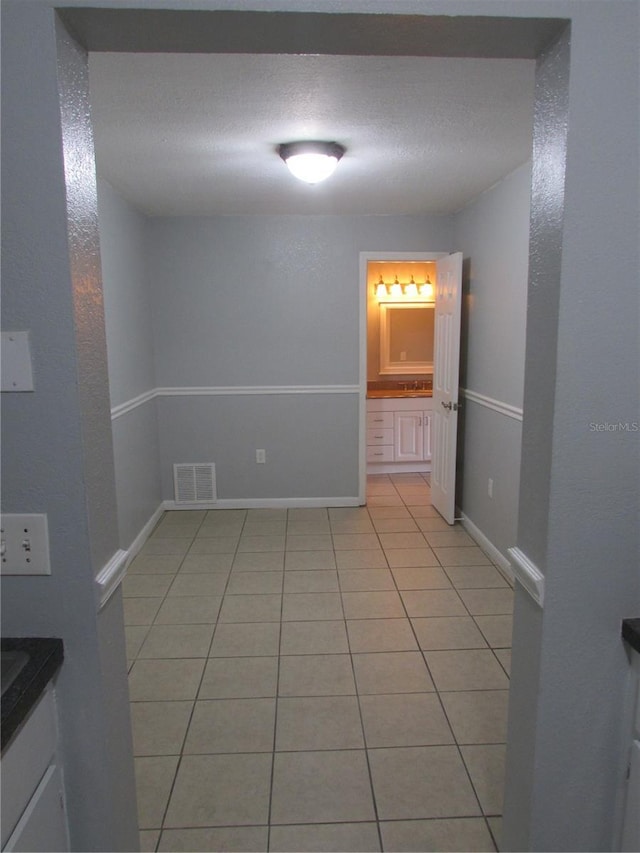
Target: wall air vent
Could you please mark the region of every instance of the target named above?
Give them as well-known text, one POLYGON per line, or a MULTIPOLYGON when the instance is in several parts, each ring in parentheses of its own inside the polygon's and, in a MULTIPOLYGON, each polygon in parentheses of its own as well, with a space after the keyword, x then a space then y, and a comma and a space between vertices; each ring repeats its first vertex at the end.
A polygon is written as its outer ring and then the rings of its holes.
POLYGON ((182 505, 187 504, 212 503, 217 501, 216 486, 215 465, 211 463, 198 463, 194 464, 176 463, 174 467, 174 486, 175 502, 182 505))

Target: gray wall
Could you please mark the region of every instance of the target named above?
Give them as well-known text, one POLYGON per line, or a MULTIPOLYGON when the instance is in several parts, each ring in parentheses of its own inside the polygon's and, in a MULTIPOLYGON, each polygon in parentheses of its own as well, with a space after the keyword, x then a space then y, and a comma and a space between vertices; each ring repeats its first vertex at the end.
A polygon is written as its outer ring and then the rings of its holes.
POLYGON ((640 606, 638 535, 638 486, 640 480, 637 432, 593 432, 590 423, 634 423, 639 412, 638 291, 638 3, 589 3, 582 15, 577 7, 570 33, 541 61, 537 81, 532 194, 531 267, 528 297, 527 340, 518 545, 545 573, 545 603, 541 613, 518 587, 516 598, 504 840, 508 849, 559 850, 615 850, 615 800, 625 776, 626 762, 621 743, 624 701, 629 665, 620 636, 621 618, 638 613, 640 606))
POLYGON ((65 659, 57 679, 57 700, 72 846, 76 850, 134 850, 138 843, 121 600, 118 590, 99 613, 97 607, 95 577, 118 548, 106 357, 99 260, 95 176, 88 105, 85 57, 63 32, 56 33, 54 12, 41 4, 18 2, 2 3, 2 183, 3 329, 31 329, 35 392, 2 395, 2 511, 47 513, 49 526, 51 577, 2 577, 2 630, 4 636, 55 636, 63 638, 65 659), (67 211, 73 224, 67 232, 67 211))
MULTIPOLYGON (((455 221, 455 245, 464 255, 464 329, 461 359, 461 385, 468 391, 521 410, 524 380, 531 168, 529 164, 519 168, 457 215, 455 221)), ((457 500, 466 517, 481 530, 506 558, 507 549, 515 544, 517 533, 519 480, 522 422, 501 411, 496 411, 467 395, 463 410, 457 500), (493 499, 488 496, 488 478, 493 479, 493 499)))
MULTIPOLYGON (((107 182, 100 180, 98 184, 98 209, 111 407, 117 407, 156 388, 155 375, 150 295, 145 242, 146 218, 130 207, 107 182)), ((151 399, 117 417, 112 422, 120 546, 125 550, 129 547, 161 503, 159 451, 156 400, 151 399)))
MULTIPOLYGON (((451 243, 451 217, 337 216, 221 216, 208 218, 152 219, 149 223, 148 253, 153 291, 153 313, 157 382, 160 387, 192 387, 358 385, 359 379, 359 252, 447 250, 451 243)), ((358 497, 358 395, 354 394, 299 394, 283 396, 209 397, 182 396, 159 400, 163 497, 171 500, 173 462, 216 462, 219 498, 358 497), (267 450, 267 465, 255 465, 256 448, 267 450)))

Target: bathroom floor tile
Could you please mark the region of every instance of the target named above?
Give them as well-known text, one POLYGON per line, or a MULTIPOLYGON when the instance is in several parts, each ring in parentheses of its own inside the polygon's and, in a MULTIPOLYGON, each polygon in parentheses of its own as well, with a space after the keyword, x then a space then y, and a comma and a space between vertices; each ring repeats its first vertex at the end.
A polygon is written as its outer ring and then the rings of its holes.
POLYGON ((223 572, 217 572, 209 574, 183 574, 179 573, 175 578, 168 593, 169 597, 180 596, 215 596, 224 594, 227 583, 227 574, 223 572))
POLYGON ((491 560, 476 546, 471 547, 461 547, 433 548, 441 565, 446 566, 483 565, 490 565, 491 560))
POLYGON ((131 701, 151 701, 195 699, 205 663, 204 659, 144 660, 138 659, 134 664, 129 677, 129 689, 131 701))
POLYGON ((411 533, 380 533, 379 536, 382 547, 386 552, 390 549, 418 549, 426 547, 427 544, 422 534, 420 531, 411 533))
POLYGON ((275 697, 277 692, 278 672, 278 657, 246 657, 212 658, 207 662, 198 697, 200 699, 249 698, 262 698, 275 697))
POLYGON ((278 691, 280 696, 332 696, 356 694, 355 684, 350 656, 345 654, 331 654, 327 655, 316 655, 284 656, 280 660, 279 683, 278 691))
POLYGON ((234 699, 198 700, 195 704, 193 715, 187 733, 184 750, 184 754, 227 753, 250 753, 269 752, 273 751, 276 702, 274 698, 243 698, 234 699))
POLYGON ((270 834, 271 844, 270 849, 282 853, 319 853, 319 851, 333 851, 340 853, 347 851, 359 851, 365 853, 372 851, 381 851, 376 822, 366 823, 342 823, 272 826, 270 834))
POLYGON ((233 572, 229 579, 226 592, 230 595, 255 594, 281 594, 283 585, 284 572, 247 572, 233 572))
POLYGON ((442 568, 434 566, 430 567, 421 566, 417 567, 395 568, 391 570, 396 585, 399 590, 426 589, 450 589, 452 585, 449 579, 442 568))
POLYGON ((425 531, 424 534, 429 544, 432 548, 447 547, 461 547, 476 546, 476 542, 462 528, 454 527, 451 531, 425 531))
POLYGON ((167 538, 151 537, 144 545, 138 554, 144 557, 152 555, 179 555, 184 557, 189 549, 191 542, 191 538, 167 538))
MULTIPOLYGON (((235 535, 227 535, 205 536, 204 533, 200 533, 194 543, 207 543, 201 545, 202 553, 207 554, 229 554, 233 555, 238 547, 239 539, 239 534, 235 535)), ((194 554, 193 548, 191 548, 189 553, 194 554)), ((209 531, 204 532, 209 534, 209 531)))
POLYGON ((482 744, 505 743, 507 734, 508 690, 494 690, 492 691, 477 691, 446 693, 441 693, 440 696, 458 744, 482 744))
POLYGON ((460 590, 459 594, 463 600, 469 612, 473 615, 510 615, 513 610, 513 590, 509 587, 502 589, 472 589, 460 590))
POLYGON ((145 639, 150 629, 149 625, 134 625, 125 627, 126 656, 128 661, 133 661, 137 657, 145 639))
POLYGON ((336 558, 332 550, 328 551, 287 552, 285 558, 285 570, 304 571, 316 570, 323 571, 336 569, 336 558))
POLYGON ((376 749, 368 750, 379 820, 404 820, 414 818, 430 818, 472 816, 481 814, 464 766, 456 746, 425 746, 376 749))
POLYGON ((351 570, 343 570, 339 571, 340 588, 343 593, 348 592, 358 592, 394 590, 395 592, 396 587, 393 576, 389 569, 355 569, 351 570))
POLYGON ((406 615, 400 595, 395 591, 342 592, 342 600, 346 618, 356 620, 360 619, 401 618, 406 615))
POLYGON ((443 853, 447 851, 473 851, 477 853, 496 850, 484 819, 480 818, 450 818, 444 819, 397 821, 383 821, 380 826, 384 850, 396 853, 409 853, 409 851, 418 851, 443 853))
POLYGON ((375 814, 367 764, 364 750, 277 753, 274 757, 274 770, 271 815, 271 822, 277 824, 311 824, 329 822, 354 822, 375 820, 375 814))
POLYGON ((190 701, 158 701, 154 702, 131 702, 131 714, 134 755, 138 756, 169 755, 179 755, 181 751, 194 702, 190 701))
POLYGON ((278 712, 276 736, 276 751, 323 750, 348 750, 364 748, 364 744, 358 702, 355 696, 314 696, 312 697, 283 697, 278 700, 278 712))
POLYGON ((125 626, 141 625, 148 625, 152 624, 163 601, 163 597, 133 597, 129 598, 123 598, 124 618, 124 622, 125 626))
POLYGON ((483 811, 484 815, 498 815, 502 814, 504 790, 504 769, 506 749, 506 745, 467 745, 461 747, 461 752, 483 811))
POLYGON ((281 617, 282 595, 231 595, 227 594, 224 598, 224 602, 220 611, 219 620, 222 623, 265 622, 279 622, 281 617))
POLYGON ((436 693, 410 693, 360 696, 360 701, 367 748, 388 747, 421 746, 439 744, 453 744, 454 738, 436 693))
POLYGON ((452 589, 431 589, 429 590, 410 590, 402 592, 402 598, 409 617, 467 616, 467 611, 456 591, 452 589))
POLYGON ((288 533, 286 539, 286 551, 323 551, 330 550, 332 546, 332 541, 330 532, 320 534, 293 535, 288 533))
POLYGON ((282 632, 280 654, 285 655, 328 654, 343 654, 349 651, 345 622, 341 620, 327 621, 288 622, 282 623, 282 632))
POLYGON ((198 555, 189 552, 183 561, 180 567, 180 573, 202 573, 219 572, 228 574, 231 568, 233 557, 233 553, 214 553, 198 555))
POLYGON ((489 644, 493 648, 510 648, 512 643, 513 619, 511 615, 489 615, 474 617, 477 624, 489 644))
POLYGON ((178 569, 183 559, 181 555, 166 555, 144 556, 138 555, 131 563, 127 569, 128 574, 169 574, 173 575, 178 569))
POLYGON ((373 524, 377 533, 384 533, 419 532, 418 526, 408 513, 406 516, 396 517, 382 517, 374 518, 373 524))
POLYGON ((277 552, 285 550, 285 533, 277 535, 251 536, 242 536, 238 545, 238 553, 253 552, 257 553, 266 552, 277 552))
POLYGON ((160 832, 159 828, 154 830, 143 830, 139 831, 140 850, 143 853, 155 853, 160 836, 160 832))
POLYGON ((375 533, 355 533, 345 534, 333 533, 333 546, 336 551, 354 551, 380 548, 380 543, 378 537, 375 533))
POLYGON ((500 662, 503 668, 508 676, 510 675, 511 663, 511 659, 512 653, 510 648, 498 648, 493 650, 496 656, 500 662))
POLYGON ((508 689, 508 680, 491 650, 481 650, 427 651, 424 654, 436 687, 440 691, 455 691, 501 689, 508 689))
POLYGON ((260 826, 256 827, 249 826, 245 827, 211 827, 196 829, 167 829, 163 830, 158 850, 162 853, 195 853, 195 851, 220 851, 220 853, 263 853, 267 848, 268 826, 260 826))
POLYGON ((160 828, 178 764, 179 756, 155 756, 153 757, 137 757, 134 762, 135 770, 139 829, 145 829, 160 828))
POLYGON ((446 574, 457 589, 490 588, 506 588, 508 584, 499 570, 492 566, 457 566, 457 567, 445 567, 446 574))
POLYGON ((486 648, 487 644, 470 616, 456 617, 415 618, 411 620, 421 650, 441 650, 486 648))
POLYGON ((383 551, 379 548, 375 549, 358 549, 350 551, 341 551, 336 553, 337 566, 339 570, 347 570, 388 568, 387 560, 383 551))
POLYGON ((418 651, 396 652, 361 653, 352 655, 358 692, 361 696, 368 694, 430 692, 435 690, 423 657, 418 651))
POLYGON ((209 624, 215 624, 223 597, 219 596, 205 596, 199 597, 179 596, 169 597, 165 599, 160 608, 155 619, 155 625, 166 625, 209 624))
POLYGON ((284 593, 291 593, 339 592, 338 575, 336 571, 296 571, 290 570, 285 573, 284 582, 284 593))
POLYGON ((233 624, 218 624, 215 631, 209 657, 232 657, 239 656, 248 657, 273 656, 278 654, 280 631, 280 625, 276 623, 249 623, 233 624))
POLYGON ((282 518, 274 521, 247 521, 244 525, 242 532, 243 536, 281 536, 286 534, 287 528, 286 518, 282 518))
POLYGON ((147 598, 162 598, 168 591, 173 581, 173 575, 153 574, 133 574, 127 576, 122 583, 122 593, 124 598, 142 597, 147 598))
POLYGON ((414 650, 418 648, 410 623, 408 619, 395 618, 391 619, 380 619, 348 620, 347 625, 351 653, 366 652, 386 652, 414 650))
POLYGON ((391 568, 420 567, 438 566, 438 561, 436 555, 425 543, 425 547, 415 548, 403 548, 389 549, 385 551, 386 557, 391 568))
POLYGON ((259 571, 272 572, 282 572, 284 568, 284 551, 277 552, 249 553, 239 553, 235 555, 232 568, 233 572, 255 572, 259 571))
POLYGON ((272 757, 269 753, 260 754, 185 755, 181 762, 169 804, 164 825, 168 828, 228 825, 262 825, 267 823, 268 815, 272 757))
POLYGON ((155 625, 151 627, 144 643, 139 653, 139 658, 196 658, 207 657, 214 629, 212 625, 197 625, 155 625))
POLYGON ((330 534, 330 527, 327 515, 313 519, 306 519, 293 520, 290 518, 287 525, 287 536, 330 534))
POLYGON ((283 622, 297 622, 309 620, 338 620, 343 618, 343 611, 341 597, 339 592, 328 592, 326 593, 300 593, 283 595, 283 601, 282 618, 283 622))

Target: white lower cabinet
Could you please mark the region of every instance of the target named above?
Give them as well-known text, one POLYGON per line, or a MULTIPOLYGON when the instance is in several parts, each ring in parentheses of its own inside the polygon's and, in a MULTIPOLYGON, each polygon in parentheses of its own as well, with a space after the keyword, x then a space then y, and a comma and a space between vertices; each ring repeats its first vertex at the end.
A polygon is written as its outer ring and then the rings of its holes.
POLYGON ((382 472, 403 471, 430 471, 431 449, 430 427, 431 423, 431 398, 395 398, 367 400, 367 456, 368 470, 374 473, 377 469, 382 472))
POLYGON ((69 851, 69 845, 64 803, 62 773, 57 757, 57 729, 54 692, 51 683, 30 713, 22 728, 3 754, 0 763, 2 790, 2 851, 49 851, 69 851))

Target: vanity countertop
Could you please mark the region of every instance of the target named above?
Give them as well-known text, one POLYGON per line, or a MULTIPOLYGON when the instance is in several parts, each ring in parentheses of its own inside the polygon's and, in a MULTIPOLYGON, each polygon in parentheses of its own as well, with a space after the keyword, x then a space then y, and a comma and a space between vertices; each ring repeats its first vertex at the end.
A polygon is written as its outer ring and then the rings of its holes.
POLYGON ((373 389, 367 391, 367 399, 407 398, 431 398, 433 395, 432 389, 373 389))
POLYGON ((1 725, 1 748, 4 749, 36 703, 62 663, 64 655, 62 640, 57 638, 2 638, 0 645, 2 656, 3 676, 9 676, 11 668, 15 667, 17 673, 4 690, 0 699, 1 725))

